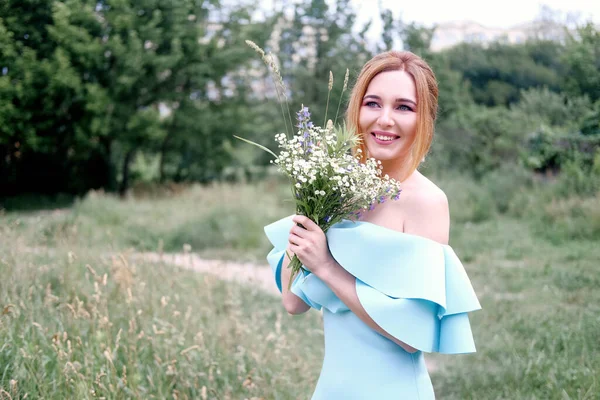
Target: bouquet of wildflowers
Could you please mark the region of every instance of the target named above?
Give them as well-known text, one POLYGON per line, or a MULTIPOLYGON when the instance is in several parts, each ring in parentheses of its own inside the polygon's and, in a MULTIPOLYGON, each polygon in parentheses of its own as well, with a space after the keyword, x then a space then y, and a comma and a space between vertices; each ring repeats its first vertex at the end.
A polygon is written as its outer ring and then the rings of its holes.
MULTIPOLYGON (((274 136, 280 150, 279 155, 260 145, 242 138, 237 138, 257 146, 276 157, 271 162, 277 165, 279 171, 286 175, 290 180, 297 213, 311 218, 325 233, 333 225, 345 219, 357 220, 362 212, 373 209, 377 203, 381 203, 390 198, 397 200, 401 192, 400 183, 382 174, 381 163, 371 158, 364 163, 360 162, 360 151, 356 154, 352 154, 352 149, 356 148, 360 138, 344 125, 335 127, 330 119, 325 127, 315 126, 310 119, 310 113, 307 107, 303 107, 297 114, 296 132, 290 137, 283 132, 274 136)), ((263 59, 275 74, 276 84, 281 87, 283 83, 273 59, 266 56, 263 50, 251 42, 246 42, 262 55, 263 59)), ((293 277, 303 268, 299 259, 294 254, 289 265, 293 277)), ((348 74, 347 71, 342 91, 347 88, 348 74)), ((333 85, 333 78, 330 72, 329 92, 333 85)))

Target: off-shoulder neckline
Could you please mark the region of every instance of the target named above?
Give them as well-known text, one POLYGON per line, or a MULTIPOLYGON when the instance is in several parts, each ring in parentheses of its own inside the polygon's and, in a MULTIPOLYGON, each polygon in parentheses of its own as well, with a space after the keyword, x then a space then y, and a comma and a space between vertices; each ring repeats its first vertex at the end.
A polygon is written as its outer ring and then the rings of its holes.
POLYGON ((345 219, 344 222, 349 222, 355 224, 362 224, 371 226, 391 233, 392 234, 396 234, 401 236, 405 236, 412 239, 417 240, 421 240, 433 244, 446 247, 452 247, 448 244, 443 244, 431 239, 426 237, 399 231, 379 225, 369 221, 360 220, 354 221, 349 219, 345 219))

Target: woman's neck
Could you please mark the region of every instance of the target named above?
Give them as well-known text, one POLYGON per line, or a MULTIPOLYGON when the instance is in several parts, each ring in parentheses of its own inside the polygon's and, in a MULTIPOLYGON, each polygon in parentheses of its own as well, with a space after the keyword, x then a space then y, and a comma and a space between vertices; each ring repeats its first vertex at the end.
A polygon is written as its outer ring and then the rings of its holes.
POLYGON ((400 182, 404 182, 411 176, 414 171, 410 170, 412 165, 410 158, 406 159, 402 158, 397 158, 393 160, 382 161, 383 175, 388 175, 392 178, 400 182))

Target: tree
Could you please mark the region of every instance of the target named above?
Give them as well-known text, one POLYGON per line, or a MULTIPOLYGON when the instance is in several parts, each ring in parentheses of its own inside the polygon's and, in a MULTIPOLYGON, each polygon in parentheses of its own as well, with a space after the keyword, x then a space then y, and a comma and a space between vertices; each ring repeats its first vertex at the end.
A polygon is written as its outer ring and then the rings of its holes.
POLYGON ((427 58, 430 53, 431 42, 435 31, 435 26, 431 28, 428 28, 412 22, 403 26, 401 33, 401 37, 404 45, 404 49, 412 52, 422 57, 427 58))
POLYGON ((555 128, 556 132, 561 130, 567 133, 576 133, 583 119, 592 111, 592 105, 587 96, 580 97, 572 96, 568 96, 564 93, 559 93, 553 92, 546 88, 533 88, 521 91, 521 98, 519 102, 512 105, 510 109, 518 110, 529 117, 531 120, 536 121, 539 126, 544 125, 555 128))
POLYGON ((24 1, 8 0, 0 4, 0 72, 0 98, 6 101, 0 109, 2 146, 0 150, 5 157, 0 162, 0 187, 13 194, 26 191, 82 193, 91 188, 118 189, 123 195, 130 184, 130 166, 137 153, 161 154, 163 179, 167 174, 169 162, 177 162, 172 178, 186 178, 186 170, 204 170, 196 176, 210 176, 222 168, 224 152, 218 153, 224 129, 235 122, 207 123, 203 120, 219 118, 224 80, 231 71, 241 66, 250 53, 245 47, 242 36, 258 31, 256 25, 249 22, 247 11, 238 7, 224 11, 217 0, 199 2, 192 0, 108 0, 24 1), (170 117, 161 115, 160 109, 170 110, 170 117), (183 157, 172 157, 182 151, 183 157))
POLYGON ((395 36, 400 32, 401 28, 401 20, 395 20, 392 11, 388 9, 383 9, 380 0, 379 4, 380 10, 380 17, 383 25, 382 30, 381 36, 383 43, 383 47, 378 47, 378 52, 388 51, 393 49, 395 36))
POLYGON ((581 132, 587 135, 591 135, 600 132, 600 33, 592 23, 590 22, 576 29, 576 34, 570 36, 567 45, 567 50, 564 57, 564 61, 567 66, 566 82, 565 86, 568 93, 572 96, 587 95, 595 104, 595 110, 589 113, 585 119, 581 122, 581 132))
POLYGON ((582 120, 580 125, 581 133, 588 136, 591 135, 598 135, 600 138, 600 101, 595 103, 593 108, 582 120))
POLYGON ((434 145, 435 155, 440 167, 452 168, 472 173, 475 177, 479 178, 505 164, 518 162, 523 147, 530 132, 536 128, 535 122, 531 120, 519 110, 512 110, 505 107, 486 107, 479 105, 472 105, 460 109, 460 111, 453 114, 439 125, 434 145))
MULTIPOLYGON (((254 139, 261 131, 264 141, 264 134, 272 130, 273 135, 276 131, 273 121, 278 115, 272 112, 265 125, 257 124, 257 118, 265 114, 265 110, 261 108, 263 102, 251 97, 250 90, 252 81, 256 78, 254 63, 257 59, 253 51, 245 44, 245 40, 252 40, 262 45, 268 40, 276 15, 267 15, 265 19, 252 20, 251 5, 244 8, 237 6, 232 9, 220 9, 219 13, 214 17, 219 23, 210 40, 206 43, 203 53, 199 54, 193 67, 195 72, 188 75, 183 86, 189 88, 191 94, 177 102, 171 115, 163 123, 167 134, 161 144, 161 180, 190 181, 208 182, 219 178, 224 168, 234 163, 235 154, 232 150, 233 134, 254 139)), ((261 79, 267 71, 261 66, 261 79)))
MULTIPOLYGON (((310 108, 314 123, 320 126, 324 123, 328 89, 329 71, 333 72, 335 87, 329 99, 328 119, 334 119, 346 69, 355 75, 371 56, 367 48, 364 29, 357 34, 354 32, 356 16, 349 0, 337 0, 331 10, 326 0, 307 0, 293 6, 293 16, 290 21, 282 20, 281 39, 277 41, 276 46, 279 50, 276 54, 280 60, 282 73, 291 93, 291 108, 296 111, 303 104, 310 108)), ((339 115, 338 123, 342 119, 343 115, 339 115)), ((341 113, 345 110, 342 105, 341 113)))
POLYGON ((82 181, 88 181, 87 185, 94 187, 97 183, 102 184, 102 176, 93 172, 97 159, 95 152, 90 154, 82 161, 89 166, 71 172, 77 163, 74 159, 80 147, 89 145, 82 138, 82 131, 90 121, 84 117, 86 108, 85 89, 79 75, 71 63, 66 52, 51 37, 49 26, 53 23, 55 10, 54 3, 31 0, 21 1, 8 0, 0 4, 0 12, 3 22, 3 43, 0 59, 5 82, 11 83, 2 87, 2 97, 13 111, 4 115, 5 122, 0 129, 6 156, 0 161, 1 169, 8 173, 0 175, 0 186, 4 194, 12 194, 27 191, 48 192, 67 191, 76 192, 82 190, 82 181), (82 169, 89 172, 78 176, 82 169))
POLYGON ((600 31, 597 30, 592 22, 589 22, 585 25, 578 27, 575 34, 569 36, 569 38, 564 56, 564 62, 567 66, 566 81, 565 87, 569 94, 574 95, 587 95, 594 102, 600 99, 600 31))
POLYGON ((520 90, 535 87, 547 87, 553 91, 559 91, 563 81, 558 70, 544 62, 535 60, 528 52, 535 46, 531 44, 513 45, 501 43, 492 43, 486 48, 479 44, 472 44, 464 43, 441 52, 448 57, 449 64, 452 69, 460 72, 465 80, 469 82, 473 99, 479 104, 490 106, 507 105, 517 102, 519 98, 520 90))

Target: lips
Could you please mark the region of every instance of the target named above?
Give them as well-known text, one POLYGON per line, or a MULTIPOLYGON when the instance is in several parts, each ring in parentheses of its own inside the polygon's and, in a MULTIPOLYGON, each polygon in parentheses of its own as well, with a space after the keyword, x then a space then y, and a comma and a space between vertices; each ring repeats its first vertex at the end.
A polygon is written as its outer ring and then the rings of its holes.
POLYGON ((383 145, 388 145, 394 143, 397 139, 401 138, 399 136, 388 132, 375 131, 370 133, 376 143, 383 145))

